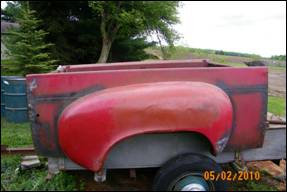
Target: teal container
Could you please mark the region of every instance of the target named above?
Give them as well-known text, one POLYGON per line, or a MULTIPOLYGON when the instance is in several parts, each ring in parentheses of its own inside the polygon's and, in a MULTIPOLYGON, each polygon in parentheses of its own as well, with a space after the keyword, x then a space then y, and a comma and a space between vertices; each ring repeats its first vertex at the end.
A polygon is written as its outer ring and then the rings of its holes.
POLYGON ((1 117, 4 117, 5 115, 5 105, 4 90, 4 80, 6 76, 1 76, 1 117))
POLYGON ((20 77, 11 76, 9 77, 5 77, 4 82, 3 80, 4 88, 4 92, 5 108, 5 112, 4 112, 6 120, 10 122, 18 123, 27 122, 28 120, 27 96, 26 93, 26 78, 20 77))
POLYGON ((19 77, 21 76, 1 76, 1 117, 3 117, 4 119, 5 115, 5 98, 4 94, 5 90, 4 81, 7 77, 8 78, 16 77, 14 78, 19 77))

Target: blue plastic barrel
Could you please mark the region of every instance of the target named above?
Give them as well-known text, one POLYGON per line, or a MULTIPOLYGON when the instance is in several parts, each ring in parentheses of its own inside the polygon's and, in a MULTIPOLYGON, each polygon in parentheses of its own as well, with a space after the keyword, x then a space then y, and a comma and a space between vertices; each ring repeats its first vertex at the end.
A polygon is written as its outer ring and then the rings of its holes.
POLYGON ((6 116, 4 115, 5 113, 5 105, 4 90, 4 80, 6 76, 1 76, 1 117, 2 117, 6 116))
POLYGON ((26 93, 26 79, 22 77, 19 77, 11 76, 9 77, 5 77, 4 82, 3 80, 4 86, 4 90, 5 110, 5 117, 7 121, 17 123, 27 122, 28 120, 27 96, 26 93))
POLYGON ((5 90, 4 81, 6 78, 19 77, 21 76, 1 76, 1 117, 5 118, 5 98, 4 94, 5 90))

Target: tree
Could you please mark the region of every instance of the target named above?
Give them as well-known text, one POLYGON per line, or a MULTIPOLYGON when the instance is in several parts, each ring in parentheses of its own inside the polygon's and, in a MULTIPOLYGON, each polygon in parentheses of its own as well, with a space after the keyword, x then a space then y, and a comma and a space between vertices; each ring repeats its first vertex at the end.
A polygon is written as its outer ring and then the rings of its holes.
POLYGON ((275 60, 286 61, 286 55, 275 55, 271 56, 271 59, 275 60))
POLYGON ((29 73, 39 73, 49 71, 53 68, 56 61, 52 59, 48 50, 53 45, 49 43, 45 43, 44 39, 47 34, 43 29, 39 29, 40 22, 35 16, 35 11, 29 9, 29 5, 27 2, 26 5, 21 7, 20 16, 16 18, 16 22, 21 26, 18 28, 11 28, 7 33, 7 37, 3 40, 8 50, 8 55, 13 59, 13 63, 9 64, 6 69, 9 71, 19 74, 25 75, 29 73))
POLYGON ((89 5, 101 19, 100 24, 100 28, 102 40, 101 53, 98 62, 101 63, 105 63, 107 60, 113 43, 115 39, 125 35, 132 36, 146 36, 155 33, 159 39, 159 43, 161 44, 161 39, 165 40, 168 44, 172 45, 174 41, 178 36, 174 30, 172 29, 172 25, 179 22, 177 15, 177 7, 179 6, 179 2, 175 1, 166 1, 162 2, 158 1, 90 1, 89 5))
MULTIPOLYGON (((88 1, 31 1, 30 5, 32 9, 37 11, 37 17, 43 21, 40 27, 49 33, 46 37, 46 41, 56 45, 52 48, 52 53, 55 58, 61 61, 61 64, 73 64, 96 63, 100 55, 102 39, 100 29, 100 23, 101 19, 98 15, 94 13, 93 9, 88 6, 88 1)), ((151 56, 146 53, 144 49, 154 44, 146 41, 146 39, 135 35, 131 35, 139 33, 134 29, 135 31, 128 34, 121 34, 121 36, 115 39, 108 58, 108 62, 129 61, 147 59, 151 56)))
POLYGON ((17 17, 19 17, 21 6, 20 2, 16 1, 7 1, 7 5, 4 10, 1 7, 1 20, 3 20, 11 22, 15 22, 17 17))
POLYGON ((112 44, 114 45, 111 49, 108 60, 108 62, 115 62, 132 61, 143 60, 151 58, 152 56, 145 51, 145 49, 154 45, 155 45, 155 42, 148 42, 143 38, 133 38, 135 39, 124 37, 126 38, 121 38, 114 40, 116 41, 112 44))

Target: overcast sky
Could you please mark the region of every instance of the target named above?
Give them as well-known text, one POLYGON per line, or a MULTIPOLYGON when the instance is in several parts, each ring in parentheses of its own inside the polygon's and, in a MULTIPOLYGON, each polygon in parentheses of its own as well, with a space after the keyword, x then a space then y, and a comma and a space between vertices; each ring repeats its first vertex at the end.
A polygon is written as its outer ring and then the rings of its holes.
MULTIPOLYGON (((260 2, 256 1, 252 2, 246 1, 239 2, 235 1, 210 2, 206 1, 184 1, 179 11, 179 16, 182 23, 174 27, 181 34, 182 38, 177 44, 183 45, 195 48, 217 49, 218 50, 233 51, 258 54, 267 57, 274 55, 286 54, 286 1, 264 1, 260 2)), ((5 2, 1 1, 1 7, 5 6, 5 2)))
POLYGON ((183 2, 183 6, 179 9, 179 13, 181 24, 176 26, 176 29, 182 34, 183 38, 180 42, 180 44, 196 48, 204 48, 217 49, 229 51, 234 51, 259 54, 263 56, 268 56, 282 54, 286 54, 286 1, 254 2, 243 1, 241 2, 222 1, 216 2, 191 1, 189 2, 183 2))

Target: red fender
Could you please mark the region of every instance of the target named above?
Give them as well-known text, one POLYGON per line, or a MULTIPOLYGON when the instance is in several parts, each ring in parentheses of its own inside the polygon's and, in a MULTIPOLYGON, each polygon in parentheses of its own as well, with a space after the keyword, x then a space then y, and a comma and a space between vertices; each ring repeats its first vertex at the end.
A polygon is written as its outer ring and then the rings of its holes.
POLYGON ((174 82, 161 82, 155 83, 137 84, 107 89, 89 94, 78 99, 66 107, 59 118, 58 127, 59 143, 64 153, 75 162, 88 169, 94 171, 99 171, 102 167, 105 159, 109 151, 115 144, 129 137, 140 134, 147 133, 157 133, 187 131, 197 132, 205 136, 210 142, 213 148, 213 154, 222 151, 229 138, 232 125, 232 105, 229 98, 224 91, 213 85, 200 82, 194 82, 176 81, 174 82))

